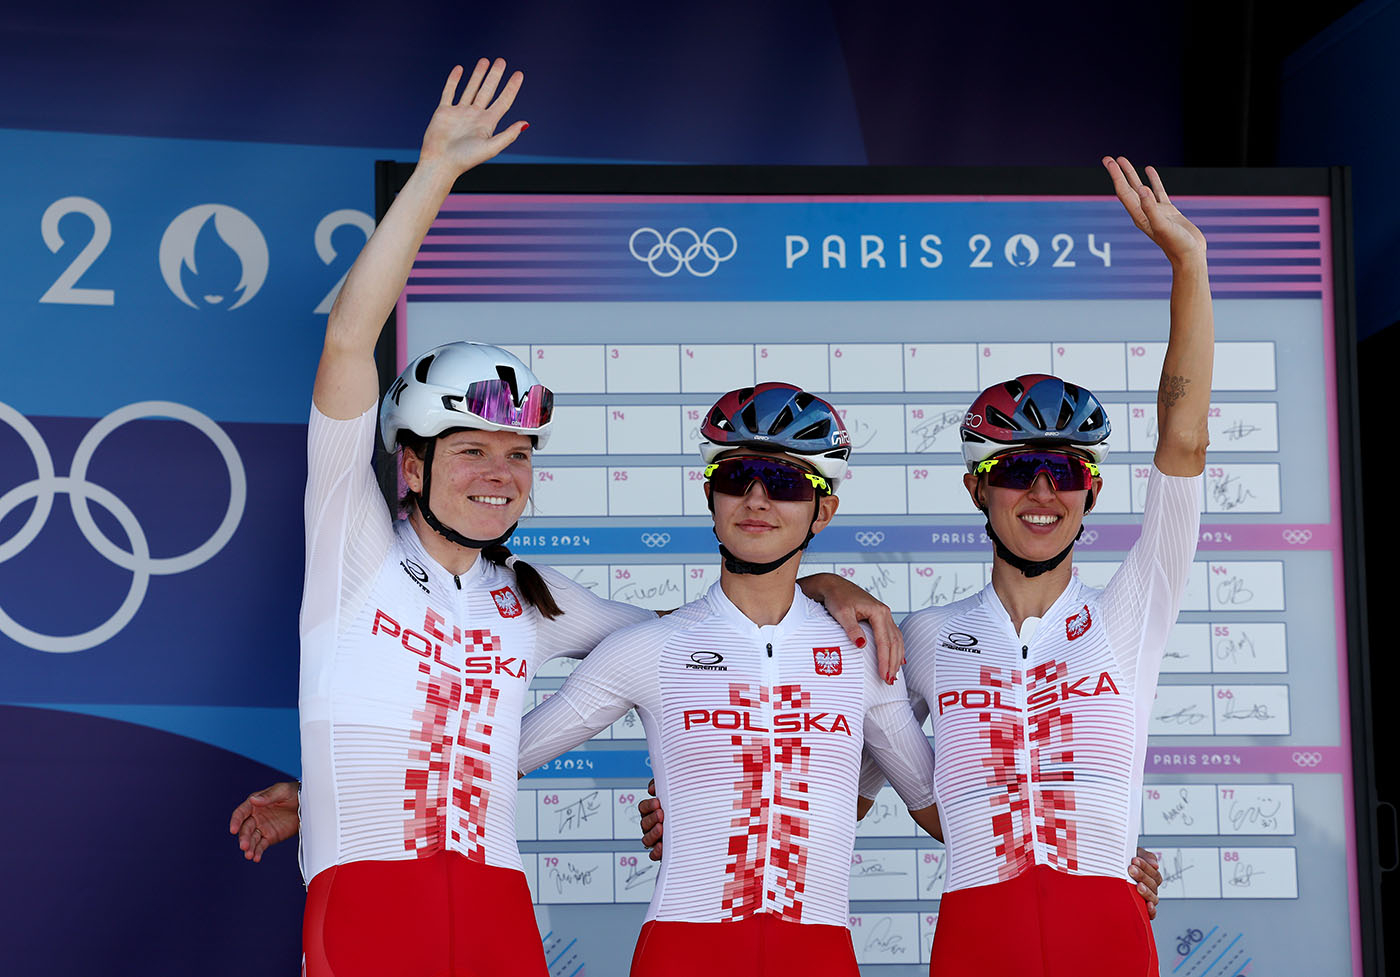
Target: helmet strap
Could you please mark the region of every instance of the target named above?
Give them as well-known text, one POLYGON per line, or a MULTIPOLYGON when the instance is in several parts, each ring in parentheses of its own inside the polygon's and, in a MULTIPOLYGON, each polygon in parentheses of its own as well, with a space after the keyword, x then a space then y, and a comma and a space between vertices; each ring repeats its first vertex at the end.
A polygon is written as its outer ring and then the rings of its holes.
POLYGON ((1067 558, 1083 533, 1084 528, 1082 524, 1075 538, 1055 556, 1043 561, 1029 561, 1012 552, 995 533, 988 518, 986 522, 985 531, 993 542, 996 555, 1028 578, 1033 578, 1055 569, 1067 558))
MULTIPOLYGON (((721 541, 718 546, 719 552, 723 559, 725 569, 734 574, 755 575, 762 575, 775 571, 796 555, 806 549, 815 535, 812 529, 819 515, 821 495, 818 495, 815 503, 813 517, 805 539, 800 545, 778 559, 764 563, 752 563, 736 557, 721 541)), ((713 495, 708 499, 710 511, 714 511, 713 495)), ((718 540, 717 530, 713 530, 715 534, 718 540)))
POLYGON ((484 540, 467 537, 442 523, 431 511, 429 501, 432 466, 438 437, 429 440, 424 452, 424 464, 422 488, 416 499, 417 508, 428 525, 440 535, 451 542, 470 549, 483 550, 488 547, 504 543, 514 532, 518 525, 517 521, 501 535, 493 539, 484 540))

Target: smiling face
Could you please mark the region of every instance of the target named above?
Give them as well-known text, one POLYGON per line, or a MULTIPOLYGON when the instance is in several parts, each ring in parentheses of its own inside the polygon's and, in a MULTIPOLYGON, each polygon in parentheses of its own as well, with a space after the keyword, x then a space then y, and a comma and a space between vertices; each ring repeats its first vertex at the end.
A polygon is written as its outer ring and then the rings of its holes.
MULTIPOLYGON (((738 558, 747 562, 764 563, 780 558, 804 543, 809 527, 815 533, 824 529, 836 512, 839 499, 830 495, 819 495, 816 501, 792 502, 771 500, 761 480, 754 479, 742 497, 714 491, 710 483, 706 482, 705 491, 711 501, 716 534, 725 547, 738 558), (814 509, 818 517, 813 521, 814 509)), ((753 452, 737 451, 720 457, 724 458, 751 455, 784 460, 816 474, 800 457, 789 455, 759 455, 753 452)))
POLYGON ((988 484, 988 475, 964 475, 965 485, 975 504, 986 512, 993 530, 1007 548, 1023 559, 1034 562, 1052 559, 1076 539, 1082 525, 1089 492, 1097 499, 1102 482, 1098 476, 1093 478, 1092 489, 1061 491, 1056 489, 1048 474, 1041 472, 1028 489, 999 487, 988 484))
MULTIPOLYGON (((494 539, 508 530, 520 517, 527 503, 532 480, 532 441, 527 435, 503 431, 460 430, 439 438, 434 452, 429 504, 433 513, 442 523, 471 539, 494 539)), ((403 477, 410 489, 422 494, 423 459, 409 449, 401 452, 403 477)), ((415 507, 411 515, 421 533, 433 531, 417 524, 423 518, 415 507)))

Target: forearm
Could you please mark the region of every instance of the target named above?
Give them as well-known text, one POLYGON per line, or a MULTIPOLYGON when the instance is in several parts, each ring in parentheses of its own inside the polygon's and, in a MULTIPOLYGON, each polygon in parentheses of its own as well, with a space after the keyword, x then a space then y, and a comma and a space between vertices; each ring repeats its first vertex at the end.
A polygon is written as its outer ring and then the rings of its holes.
POLYGON ((328 416, 342 418, 356 417, 373 403, 379 389, 373 357, 378 337, 406 282, 415 256, 455 178, 455 173, 439 165, 421 161, 353 264, 330 313, 314 390, 315 404, 328 416))
POLYGON ((1202 471, 1208 442, 1207 419, 1210 401, 1214 351, 1213 311, 1206 257, 1202 251, 1174 264, 1170 308, 1170 333, 1159 386, 1157 409, 1158 440, 1154 461, 1159 470, 1170 476, 1195 476, 1202 471))
POLYGON ((920 809, 910 811, 911 816, 922 829, 936 840, 943 841, 943 834, 936 804, 920 809))

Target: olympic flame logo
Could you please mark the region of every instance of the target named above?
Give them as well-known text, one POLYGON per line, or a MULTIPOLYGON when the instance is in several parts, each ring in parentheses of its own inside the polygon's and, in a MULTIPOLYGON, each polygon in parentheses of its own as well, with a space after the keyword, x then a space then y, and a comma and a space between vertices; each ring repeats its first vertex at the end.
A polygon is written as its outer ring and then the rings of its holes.
POLYGON ((230 540, 239 525, 245 507, 247 490, 244 466, 231 439, 210 417, 183 404, 150 400, 120 408, 98 421, 79 443, 68 475, 57 476, 49 449, 37 429, 16 409, 0 401, 0 421, 14 429, 32 452, 38 476, 0 495, 0 520, 28 499, 35 499, 34 509, 16 535, 0 544, 0 564, 21 554, 43 530, 58 494, 66 494, 74 517, 85 538, 101 556, 133 574, 128 594, 109 620, 86 632, 74 635, 49 635, 24 627, 0 607, 0 633, 30 648, 48 653, 69 653, 90 649, 114 637, 134 618, 144 599, 151 576, 176 574, 198 567, 219 552, 230 540), (208 436, 226 464, 230 485, 228 508, 219 526, 205 542, 182 554, 166 557, 152 556, 144 529, 128 506, 108 489, 87 480, 87 469, 98 446, 108 435, 127 422, 145 417, 165 417, 186 422, 208 436), (105 536, 92 517, 88 503, 94 502, 111 514, 127 536, 130 551, 123 549, 105 536))

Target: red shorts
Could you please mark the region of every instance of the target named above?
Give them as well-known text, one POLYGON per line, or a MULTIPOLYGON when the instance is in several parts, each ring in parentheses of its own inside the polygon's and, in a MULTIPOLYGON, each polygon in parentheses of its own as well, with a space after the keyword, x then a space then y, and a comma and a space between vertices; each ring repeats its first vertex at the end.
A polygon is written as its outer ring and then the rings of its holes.
POLYGON ((631 977, 714 977, 717 973, 758 977, 860 977, 849 932, 844 926, 804 924, 782 920, 771 914, 761 914, 737 921, 716 923, 695 923, 651 920, 642 926, 631 966, 631 977))
POLYGON ((1074 876, 1038 864, 1010 881, 945 893, 941 901, 929 972, 934 977, 1154 977, 1159 974, 1156 948, 1145 904, 1132 882, 1099 876, 1074 876))
POLYGON ((361 861, 334 866, 319 873, 309 886, 303 929, 305 977, 547 977, 547 967, 525 877, 521 872, 476 863, 455 852, 442 852, 425 858, 400 861, 361 861))

